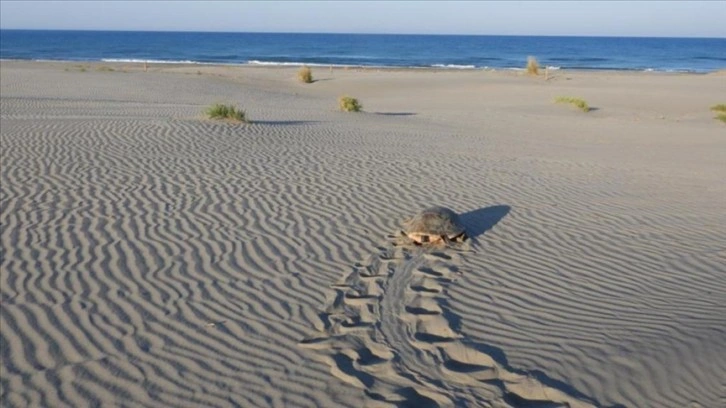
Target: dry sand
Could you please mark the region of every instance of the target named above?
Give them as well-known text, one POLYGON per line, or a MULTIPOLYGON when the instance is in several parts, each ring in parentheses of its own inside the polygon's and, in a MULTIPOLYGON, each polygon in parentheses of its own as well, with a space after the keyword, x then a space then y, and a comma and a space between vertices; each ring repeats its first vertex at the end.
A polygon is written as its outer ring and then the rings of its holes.
POLYGON ((548 81, 512 72, 404 70, 313 70, 315 84, 298 84, 294 68, 171 66, 105 65, 1 61, 1 149, 0 396, 4 407, 156 406, 161 407, 521 406, 532 400, 551 401, 553 406, 726 407, 726 134, 726 125, 713 119, 709 106, 726 102, 726 76, 554 71, 548 81), (429 205, 445 205, 460 213, 473 239, 456 247, 416 248, 394 237, 405 219, 429 205), (254 124, 238 125, 205 120, 200 112, 213 102, 232 102, 246 109, 254 124), (345 93, 361 99, 364 114, 337 113, 335 99, 345 93), (582 97, 597 109, 587 114, 552 102, 557 95, 582 97))

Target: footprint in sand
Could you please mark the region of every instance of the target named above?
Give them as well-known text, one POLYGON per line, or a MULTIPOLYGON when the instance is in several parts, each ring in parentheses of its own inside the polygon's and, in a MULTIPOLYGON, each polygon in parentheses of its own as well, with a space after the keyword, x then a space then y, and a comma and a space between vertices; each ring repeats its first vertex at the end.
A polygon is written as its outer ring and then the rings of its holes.
POLYGON ((491 356, 469 345, 461 335, 452 328, 453 315, 446 308, 446 288, 458 279, 464 254, 471 250, 471 241, 467 241, 466 231, 453 211, 437 207, 423 212, 406 224, 407 232, 381 246, 364 262, 356 263, 351 273, 332 287, 331 301, 320 315, 322 322, 319 333, 302 341, 301 346, 314 350, 314 355, 330 365, 332 374, 340 379, 364 390, 371 399, 371 405, 389 406, 434 407, 470 406, 503 407, 522 406, 521 402, 546 404, 546 406, 589 407, 594 405, 546 385, 526 373, 513 371, 498 362, 491 356))

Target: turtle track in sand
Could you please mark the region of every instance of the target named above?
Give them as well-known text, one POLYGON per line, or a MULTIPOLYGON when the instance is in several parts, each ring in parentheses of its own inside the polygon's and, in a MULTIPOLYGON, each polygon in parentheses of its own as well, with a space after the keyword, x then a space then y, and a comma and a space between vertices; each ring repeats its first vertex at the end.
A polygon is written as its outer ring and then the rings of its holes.
POLYGON ((471 241, 458 246, 418 247, 402 244, 397 237, 389 236, 389 241, 364 262, 355 264, 352 271, 338 283, 333 285, 330 300, 319 316, 318 333, 301 341, 300 346, 313 350, 315 357, 330 365, 332 375, 363 390, 370 398, 368 406, 427 407, 465 406, 470 407, 592 407, 591 403, 571 396, 561 390, 546 385, 527 373, 510 369, 465 339, 455 328, 458 317, 449 310, 447 303, 447 289, 461 274, 459 267, 467 251, 471 250, 471 241))

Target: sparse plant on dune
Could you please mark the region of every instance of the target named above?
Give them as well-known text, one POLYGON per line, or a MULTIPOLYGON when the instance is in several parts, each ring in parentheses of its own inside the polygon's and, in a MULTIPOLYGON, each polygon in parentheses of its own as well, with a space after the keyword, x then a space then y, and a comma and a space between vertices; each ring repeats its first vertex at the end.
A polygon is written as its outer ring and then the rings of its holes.
POLYGON ((341 111, 350 112, 360 112, 363 107, 356 98, 351 97, 347 96, 343 96, 339 98, 339 106, 341 111))
POLYGON ((710 109, 715 112, 716 112, 716 116, 714 118, 722 122, 726 123, 726 104, 716 104, 718 105, 713 105, 710 109))
POLYGON ((312 72, 310 68, 306 66, 302 66, 298 72, 298 78, 300 82, 307 83, 312 83, 313 81, 312 72))
POLYGON ((590 108, 586 101, 582 99, 578 98, 561 96, 555 98, 555 103, 567 103, 577 107, 584 112, 589 112, 590 108))
POLYGON ((539 64, 536 58, 532 56, 529 56, 527 60, 526 70, 529 75, 535 75, 535 76, 539 74, 539 64))
POLYGON ((205 110, 205 112, 209 118, 214 119, 220 119, 232 121, 236 122, 249 123, 244 110, 239 109, 232 105, 218 104, 214 104, 205 110))
POLYGON ((100 72, 112 72, 116 71, 112 68, 107 66, 101 66, 96 69, 96 70, 100 72))

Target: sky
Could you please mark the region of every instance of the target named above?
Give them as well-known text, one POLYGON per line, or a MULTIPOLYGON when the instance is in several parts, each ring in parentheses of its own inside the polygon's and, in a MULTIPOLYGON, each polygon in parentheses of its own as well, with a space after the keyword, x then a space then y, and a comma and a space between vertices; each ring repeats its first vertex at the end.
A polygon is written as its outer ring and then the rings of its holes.
POLYGON ((144 30, 155 31, 282 32, 355 33, 526 35, 636 36, 673 37, 711 37, 726 38, 726 0, 703 1, 439 1, 139 1, 31 1, 0 0, 0 29, 144 30))

